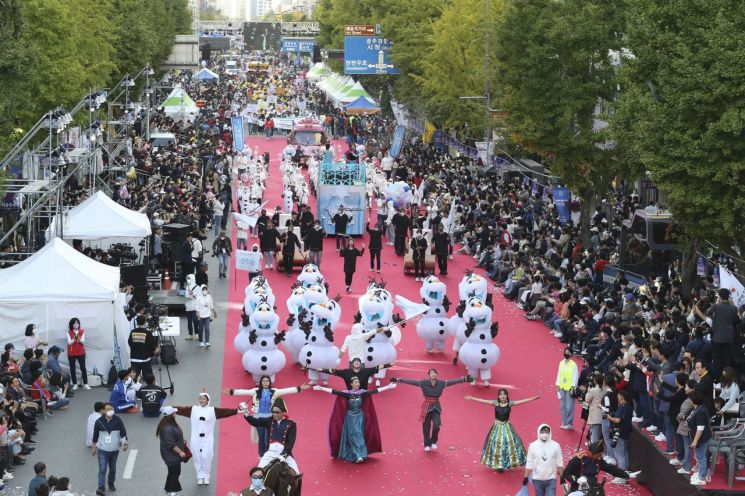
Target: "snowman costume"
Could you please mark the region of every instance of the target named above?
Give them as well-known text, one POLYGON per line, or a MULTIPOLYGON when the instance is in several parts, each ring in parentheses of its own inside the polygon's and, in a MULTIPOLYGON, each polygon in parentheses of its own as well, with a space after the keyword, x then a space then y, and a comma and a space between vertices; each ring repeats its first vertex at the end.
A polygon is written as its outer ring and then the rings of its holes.
POLYGON ((241 316, 241 322, 238 328, 238 332, 234 340, 234 347, 238 353, 242 356, 250 347, 249 337, 250 329, 250 320, 244 309, 241 316))
POLYGON ((252 375, 255 382, 259 383, 262 376, 267 375, 274 382, 276 373, 282 370, 286 363, 286 356, 276 347, 284 338, 284 333, 276 333, 279 322, 279 317, 274 311, 272 306, 266 302, 261 302, 249 318, 250 327, 249 338, 250 348, 243 354, 242 363, 245 370, 252 375))
POLYGON ((424 281, 420 290, 422 301, 430 307, 416 325, 417 334, 424 342, 427 352, 431 353, 436 350, 438 352, 444 352, 445 344, 445 339, 449 336, 447 312, 450 306, 450 302, 447 297, 446 293, 447 289, 445 284, 433 275, 429 275, 424 281))
POLYGON ((467 300, 471 297, 479 298, 483 302, 487 301, 488 289, 488 283, 486 279, 474 273, 467 273, 463 278, 459 284, 459 293, 460 303, 456 309, 457 314, 450 318, 447 326, 450 334, 455 338, 453 344, 453 351, 457 354, 453 362, 455 365, 457 358, 460 348, 465 341, 465 335, 459 331, 466 321, 462 316, 466 305, 467 300))
POLYGON ((287 322, 289 329, 286 334, 286 338, 284 342, 284 348, 290 356, 293 363, 300 363, 299 358, 300 351, 306 343, 306 336, 300 325, 308 316, 307 311, 306 288, 301 285, 294 288, 290 297, 287 301, 287 305, 289 316, 287 322))
POLYGON ((297 278, 297 282, 300 283, 303 287, 307 288, 314 284, 319 284, 323 285, 325 280, 317 265, 313 264, 305 264, 297 278))
POLYGON ((334 345, 334 339, 333 330, 340 319, 341 308, 335 300, 328 300, 327 302, 315 304, 309 309, 310 320, 301 324, 307 336, 307 343, 301 350, 299 356, 301 364, 308 369, 308 376, 310 384, 316 384, 320 380, 327 385, 329 375, 311 369, 329 369, 336 368, 340 362, 340 349, 334 345))
POLYGON ((481 299, 473 297, 467 301, 463 316, 465 323, 461 325, 458 334, 463 336, 464 340, 459 353, 459 360, 467 367, 468 373, 475 379, 471 383, 475 385, 476 378, 480 377, 484 385, 488 387, 491 376, 491 368, 498 362, 500 355, 500 348, 492 342, 498 332, 498 322, 491 323, 492 311, 481 299))
MULTIPOLYGON (((376 330, 379 326, 387 327, 392 311, 385 302, 381 293, 375 290, 360 297, 360 310, 358 316, 361 325, 365 332, 376 330)), ((376 334, 365 344, 363 355, 363 363, 365 368, 372 368, 377 366, 395 362, 396 352, 393 342, 393 333, 391 329, 376 334)), ((374 374, 378 380, 385 377, 385 368, 374 374)))
POLYGON ((189 446, 192 452, 198 481, 198 485, 208 485, 210 481, 211 466, 214 453, 214 431, 216 420, 229 417, 238 414, 238 409, 218 408, 210 406, 211 401, 210 397, 206 392, 202 392, 199 396, 206 399, 206 405, 182 406, 175 407, 177 415, 190 418, 191 424, 191 434, 189 446))
POLYGON ((251 197, 251 191, 250 180, 246 177, 244 177, 241 185, 238 189, 237 196, 237 200, 240 212, 242 213, 250 211, 251 197))

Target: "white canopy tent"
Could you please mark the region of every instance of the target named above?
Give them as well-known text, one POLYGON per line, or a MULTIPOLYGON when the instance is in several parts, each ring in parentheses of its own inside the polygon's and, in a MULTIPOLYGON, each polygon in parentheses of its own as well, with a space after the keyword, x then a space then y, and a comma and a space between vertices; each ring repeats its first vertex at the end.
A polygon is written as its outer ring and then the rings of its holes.
POLYGON ((129 209, 117 203, 102 192, 98 191, 82 203, 62 214, 56 215, 51 225, 46 231, 47 240, 60 235, 65 239, 98 240, 109 238, 143 238, 152 234, 151 226, 147 215, 129 209), (59 215, 63 216, 61 233, 56 232, 59 215))
POLYGON ((172 91, 161 106, 167 116, 177 120, 193 122, 201 110, 181 86, 177 86, 172 91))
MULTIPOLYGON (((120 268, 102 264, 83 255, 58 238, 54 238, 50 243, 26 260, 10 268, 0 270, 0 338, 3 343, 13 343, 17 349, 23 349, 24 330, 27 324, 34 323, 39 330, 39 334, 49 342, 49 346, 56 345, 66 351, 66 334, 70 318, 77 317, 86 333, 86 366, 89 374, 96 368, 100 374, 106 374, 117 347, 124 367, 129 364, 129 349, 127 343, 129 327, 124 311, 125 297, 119 290, 120 268)), ((62 359, 59 364, 66 365, 67 360, 62 359)))

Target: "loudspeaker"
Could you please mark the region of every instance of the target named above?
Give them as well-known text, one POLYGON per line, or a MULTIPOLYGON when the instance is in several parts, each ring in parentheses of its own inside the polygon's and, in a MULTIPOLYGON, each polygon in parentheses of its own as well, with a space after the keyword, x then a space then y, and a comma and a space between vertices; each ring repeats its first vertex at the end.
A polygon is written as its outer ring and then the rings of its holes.
POLYGON ((318 45, 314 45, 312 59, 313 63, 323 62, 322 61, 322 56, 321 58, 320 48, 318 45))
POLYGON ((142 303, 146 303, 148 299, 147 274, 147 267, 143 264, 139 265, 123 266, 120 267, 120 274, 121 280, 124 285, 129 285, 133 286, 133 299, 137 302, 142 303))

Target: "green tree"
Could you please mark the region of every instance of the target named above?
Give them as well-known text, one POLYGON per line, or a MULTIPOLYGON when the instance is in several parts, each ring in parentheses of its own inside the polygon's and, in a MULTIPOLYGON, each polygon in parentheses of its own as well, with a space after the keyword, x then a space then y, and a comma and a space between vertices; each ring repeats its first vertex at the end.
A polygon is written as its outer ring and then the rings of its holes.
POLYGON ((720 0, 681 2, 662 0, 652 3, 639 0, 626 0, 628 12, 627 46, 633 57, 625 58, 621 72, 621 95, 613 123, 615 133, 649 172, 663 195, 663 203, 670 208, 678 224, 682 226, 688 245, 684 259, 688 286, 693 278, 695 245, 707 239, 730 251, 729 247, 745 248, 745 115, 745 68, 741 62, 745 54, 740 34, 745 30, 745 4, 720 0))
POLYGON ((589 238, 589 214, 621 168, 610 147, 599 145, 605 141, 604 132, 598 129, 596 119, 602 118, 604 102, 612 102, 616 95, 616 74, 608 51, 620 49, 621 6, 614 1, 598 0, 513 0, 496 32, 497 49, 496 79, 499 92, 497 104, 505 111, 505 123, 511 134, 511 140, 532 152, 542 155, 553 171, 582 198, 581 226, 584 239, 589 238))

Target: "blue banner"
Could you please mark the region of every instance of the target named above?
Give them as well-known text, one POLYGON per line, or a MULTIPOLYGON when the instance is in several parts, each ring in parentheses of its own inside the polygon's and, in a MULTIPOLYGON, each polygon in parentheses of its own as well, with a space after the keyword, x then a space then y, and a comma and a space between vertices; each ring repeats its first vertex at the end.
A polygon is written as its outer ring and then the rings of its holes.
POLYGON ((400 125, 395 128, 392 144, 389 153, 391 157, 396 158, 399 154, 401 150, 405 134, 405 126, 400 125))
POLYGON ((299 38, 287 38, 283 37, 282 39, 281 52, 296 52, 313 53, 316 44, 315 40, 311 39, 299 38))
MULTIPOLYGON (((602 274, 603 278, 603 289, 607 289, 613 285, 616 275, 620 270, 618 267, 606 265, 603 270, 602 274)), ((644 277, 638 274, 626 271, 624 271, 624 276, 628 282, 628 288, 637 289, 647 283, 644 277)))
POLYGON ((559 217, 560 224, 568 223, 571 217, 569 208, 569 204, 571 200, 571 194, 568 188, 564 187, 557 187, 553 189, 553 197, 559 217))
POLYGON ((378 36, 345 36, 344 55, 344 74, 401 74, 393 65, 391 61, 389 51, 392 44, 390 41, 378 36))
POLYGON ((434 147, 438 149, 440 153, 446 153, 445 134, 442 130, 438 129, 433 133, 433 143, 434 147))
POLYGON ((243 116, 234 116, 231 120, 232 125, 233 141, 233 146, 235 150, 239 152, 243 151, 244 147, 244 141, 243 116))

